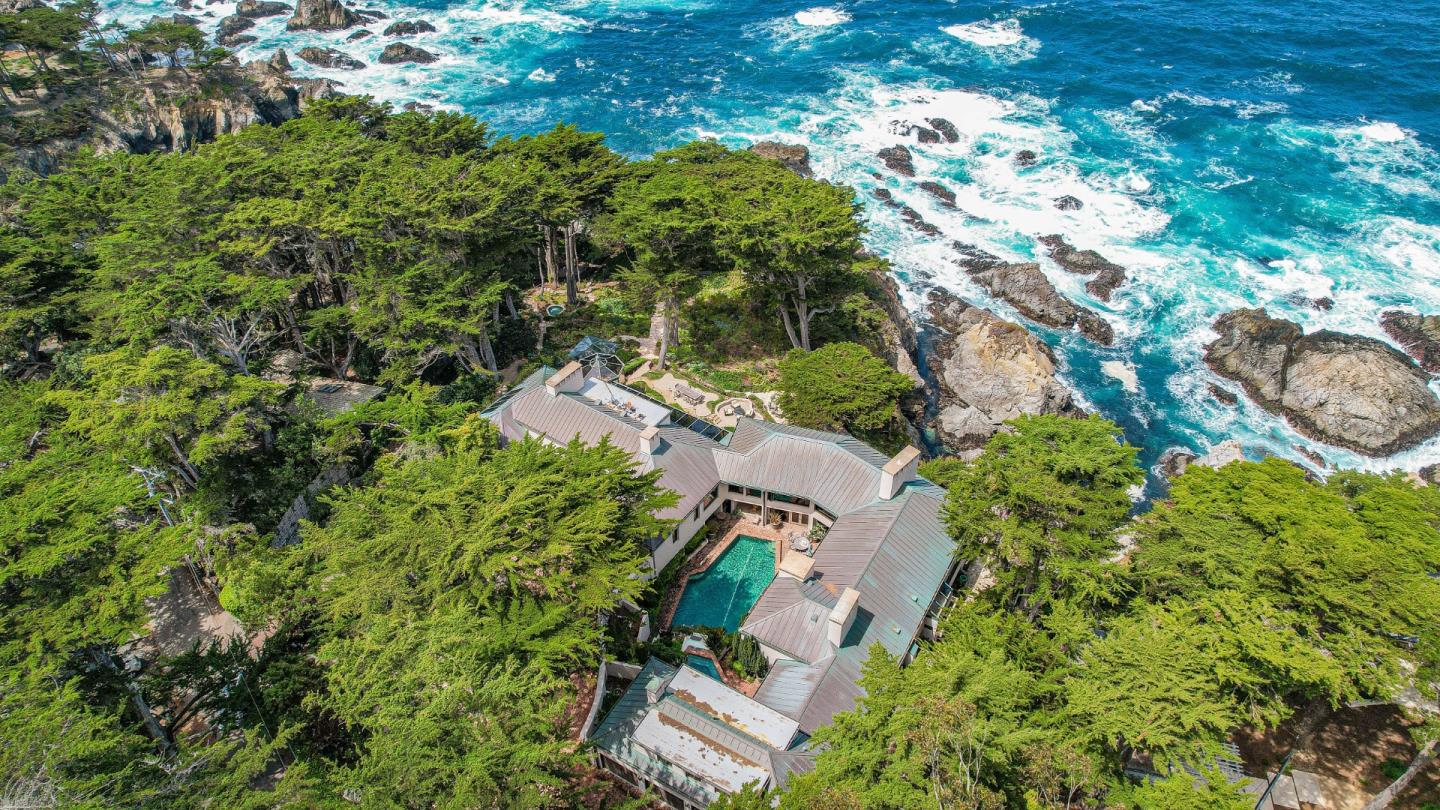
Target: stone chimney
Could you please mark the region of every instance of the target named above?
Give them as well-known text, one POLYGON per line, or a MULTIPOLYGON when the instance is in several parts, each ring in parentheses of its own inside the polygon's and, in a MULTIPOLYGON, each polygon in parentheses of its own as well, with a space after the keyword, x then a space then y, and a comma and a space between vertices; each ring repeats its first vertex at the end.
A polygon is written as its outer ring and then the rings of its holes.
POLYGON ((859 591, 851 587, 846 587, 833 608, 828 618, 827 629, 827 639, 832 647, 839 648, 854 621, 858 607, 859 591))
POLYGON ((584 381, 583 366, 577 361, 572 361, 548 378, 545 382, 547 394, 555 397, 558 393, 579 391, 583 387, 584 381))
POLYGON ((638 450, 640 454, 648 456, 652 455, 659 450, 662 441, 659 435, 659 430, 657 426, 651 425, 644 429, 639 435, 640 440, 638 450))
POLYGON ((882 469, 878 495, 881 500, 888 500, 896 496, 905 484, 915 479, 921 456, 920 450, 912 446, 907 446, 889 461, 882 469))

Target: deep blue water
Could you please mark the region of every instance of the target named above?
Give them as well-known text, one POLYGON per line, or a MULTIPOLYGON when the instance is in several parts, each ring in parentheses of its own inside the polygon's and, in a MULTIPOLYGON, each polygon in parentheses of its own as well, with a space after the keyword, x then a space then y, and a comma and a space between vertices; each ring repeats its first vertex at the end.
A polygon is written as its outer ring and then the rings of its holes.
MULTIPOLYGON (((1065 376, 1087 404, 1120 421, 1151 462, 1168 445, 1204 449, 1225 437, 1296 459, 1301 444, 1344 466, 1415 467, 1440 458, 1440 441, 1380 461, 1312 443, 1248 402, 1231 409, 1210 400, 1201 355, 1214 315, 1240 305, 1262 305, 1311 329, 1326 327, 1383 338, 1378 314, 1392 307, 1440 311, 1440 0, 1367 3, 1323 0, 989 3, 894 0, 833 3, 673 0, 543 3, 357 2, 398 19, 427 18, 440 30, 409 40, 443 56, 437 64, 384 67, 375 63, 387 37, 344 43, 349 32, 286 34, 281 16, 262 21, 242 58, 263 58, 284 45, 302 74, 337 77, 349 91, 470 111, 506 133, 540 130, 562 120, 609 133, 611 146, 635 156, 705 135, 739 147, 764 137, 807 144, 819 174, 867 191, 882 184, 945 231, 942 238, 922 237, 883 207, 871 205, 871 245, 892 260, 918 308, 924 289, 937 283, 1015 317, 968 282, 954 265, 949 243, 957 238, 1011 258, 1037 256, 1035 236, 1056 232, 1131 268, 1132 281, 1107 304, 1088 298, 1080 278, 1041 261, 1060 290, 1109 318, 1119 337, 1113 349, 1037 329, 1065 361, 1065 376), (905 141, 893 124, 934 116, 949 118, 962 132, 958 144, 916 145, 917 179, 875 178, 877 149, 905 141), (292 56, 306 44, 337 46, 372 65, 362 72, 317 71, 292 56), (931 178, 958 193, 959 212, 941 208, 916 185, 931 178), (1024 147, 1041 155, 1033 168, 1018 168, 1012 155, 1024 147), (1081 199, 1082 210, 1061 212, 1052 203, 1062 193, 1081 199), (1336 301, 1328 312, 1306 303, 1323 295, 1336 301), (1118 378, 1135 373, 1133 392, 1118 378)), ((173 10, 167 0, 111 0, 112 13, 129 21, 173 10)), ((201 7, 211 25, 234 7, 229 2, 201 7)))

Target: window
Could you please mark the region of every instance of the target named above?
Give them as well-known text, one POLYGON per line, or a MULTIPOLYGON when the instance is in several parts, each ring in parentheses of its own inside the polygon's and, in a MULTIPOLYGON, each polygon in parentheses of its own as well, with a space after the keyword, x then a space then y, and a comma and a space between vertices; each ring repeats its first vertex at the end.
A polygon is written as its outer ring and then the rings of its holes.
POLYGON ((719 487, 718 485, 702 499, 700 506, 702 508, 707 508, 718 498, 719 492, 719 487))
POLYGON ((747 487, 744 489, 744 493, 749 496, 758 498, 762 496, 762 492, 757 489, 747 487))

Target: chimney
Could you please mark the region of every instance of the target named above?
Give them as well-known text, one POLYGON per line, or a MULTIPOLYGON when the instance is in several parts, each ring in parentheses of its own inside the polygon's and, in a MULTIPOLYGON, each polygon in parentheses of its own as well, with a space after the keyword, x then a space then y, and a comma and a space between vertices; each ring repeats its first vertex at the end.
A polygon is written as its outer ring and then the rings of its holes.
POLYGON ((639 435, 640 441, 638 451, 641 454, 648 456, 652 455, 659 450, 661 443, 658 426, 651 425, 644 429, 639 435))
POLYGON ((655 704, 663 697, 665 684, 663 679, 653 674, 645 684, 647 700, 648 704, 655 704))
POLYGON ((577 361, 572 361, 549 377, 545 382, 547 394, 555 397, 558 393, 579 391, 583 387, 584 381, 583 366, 577 361))
POLYGON ((921 455, 920 451, 912 446, 907 446, 889 461, 882 469, 878 495, 881 500, 889 500, 897 494, 905 484, 915 479, 921 455))
POLYGON ((846 587, 833 608, 828 618, 827 629, 827 639, 832 647, 839 648, 854 621, 858 607, 859 591, 851 587, 846 587))

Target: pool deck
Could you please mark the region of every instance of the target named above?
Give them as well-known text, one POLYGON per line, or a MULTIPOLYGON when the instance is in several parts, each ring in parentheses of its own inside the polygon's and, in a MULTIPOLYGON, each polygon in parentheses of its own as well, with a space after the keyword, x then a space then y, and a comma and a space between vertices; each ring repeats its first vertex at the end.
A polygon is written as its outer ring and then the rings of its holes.
POLYGON ((804 528, 790 524, 783 524, 780 529, 763 526, 737 515, 723 518, 717 518, 713 528, 715 536, 694 552, 681 568, 674 587, 663 599, 660 614, 659 626, 662 632, 669 630, 685 588, 691 576, 708 569, 739 536, 747 536, 775 542, 777 572, 783 555, 800 553, 788 549, 785 533, 804 528))

